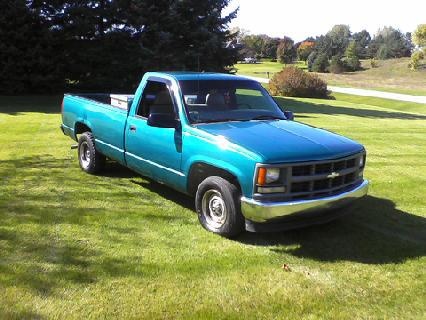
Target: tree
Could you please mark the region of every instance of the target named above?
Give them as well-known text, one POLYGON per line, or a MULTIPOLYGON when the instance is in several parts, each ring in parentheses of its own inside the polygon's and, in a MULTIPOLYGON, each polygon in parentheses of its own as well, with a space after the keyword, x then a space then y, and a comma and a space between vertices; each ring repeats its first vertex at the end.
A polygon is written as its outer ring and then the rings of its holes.
POLYGON ((230 33, 234 36, 235 40, 237 40, 238 43, 241 43, 245 37, 249 35, 250 33, 247 29, 236 27, 234 27, 230 29, 230 33))
POLYGON ((37 15, 29 11, 24 0, 19 0, 15 1, 0 1, 0 8, 1 13, 0 18, 0 93, 13 94, 28 92, 51 92, 57 90, 62 84, 60 78, 61 75, 60 64, 57 63, 49 32, 42 23, 37 15))
POLYGON ((370 44, 369 49, 369 53, 372 57, 376 57, 380 59, 384 59, 405 57, 410 56, 411 52, 411 47, 409 39, 403 34, 398 30, 391 27, 385 27, 379 30, 370 44))
POLYGON ((256 57, 254 56, 260 57, 262 54, 263 40, 261 36, 257 35, 246 35, 241 41, 242 45, 242 49, 240 50, 240 54, 242 58, 247 57, 256 57))
POLYGON ((247 57, 253 57, 272 58, 276 58, 276 52, 280 39, 276 38, 272 38, 266 35, 247 35, 241 40, 242 46, 240 50, 240 55, 242 58, 247 57))
POLYGON ((311 52, 308 57, 306 63, 307 63, 308 71, 313 71, 313 64, 318 54, 318 51, 315 51, 315 50, 311 52))
POLYGON ((325 53, 321 53, 317 55, 312 65, 312 71, 322 73, 327 72, 327 70, 329 66, 329 62, 328 58, 325 53))
POLYGON ((280 39, 278 38, 273 38, 266 36, 264 39, 264 41, 262 47, 262 56, 268 58, 276 58, 276 54, 278 46, 280 42, 280 39))
POLYGON ((318 53, 326 55, 328 58, 332 56, 333 56, 333 43, 332 38, 328 35, 322 35, 318 37, 317 37, 315 41, 316 44, 315 49, 318 53))
POLYGON ((334 56, 334 55, 341 56, 343 55, 349 43, 351 35, 350 29, 348 25, 335 25, 327 34, 327 35, 331 40, 331 55, 334 56))
POLYGON ((133 90, 144 72, 150 70, 192 70, 225 71, 227 66, 233 65, 237 57, 237 49, 227 45, 233 38, 227 27, 229 23, 236 15, 236 11, 222 16, 223 10, 227 7, 229 0, 198 1, 194 0, 94 0, 73 1, 67 0, 34 0, 29 2, 30 8, 40 16, 55 36, 63 51, 64 64, 66 61, 65 78, 70 80, 74 87, 85 90, 115 90, 126 91, 133 90))
POLYGON ((369 57, 368 52, 368 47, 371 41, 371 36, 368 31, 364 30, 360 32, 354 33, 352 37, 356 44, 356 50, 358 54, 361 59, 365 59, 369 57))
POLYGON ((295 59, 296 55, 296 51, 294 47, 294 42, 291 38, 284 36, 284 37, 280 42, 277 48, 276 55, 277 53, 277 59, 282 63, 286 63, 284 64, 290 63, 295 59))
POLYGON ((299 60, 305 61, 307 60, 309 55, 314 51, 315 47, 315 42, 313 41, 304 41, 300 43, 297 49, 297 55, 299 60))
POLYGON ((346 67, 342 60, 337 56, 333 56, 330 63, 329 70, 330 72, 335 74, 339 74, 345 71, 346 67))
POLYGON ((416 29, 413 34, 413 41, 419 48, 419 50, 414 51, 411 56, 411 59, 409 65, 410 69, 414 70, 418 69, 421 64, 421 59, 422 61, 425 57, 426 53, 426 24, 420 24, 416 29))
POLYGON ((414 43, 415 44, 421 48, 426 47, 426 24, 420 24, 416 29, 413 34, 412 37, 412 39, 414 43))
POLYGON ((345 57, 344 62, 347 67, 349 71, 355 71, 359 70, 361 65, 360 62, 357 51, 357 46, 356 41, 351 41, 347 48, 345 52, 345 57))

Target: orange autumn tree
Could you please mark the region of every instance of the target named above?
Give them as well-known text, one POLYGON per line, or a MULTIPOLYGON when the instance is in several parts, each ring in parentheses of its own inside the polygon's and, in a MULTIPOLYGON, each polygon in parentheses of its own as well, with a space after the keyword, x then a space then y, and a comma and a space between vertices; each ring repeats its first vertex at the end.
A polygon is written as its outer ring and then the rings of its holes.
POLYGON ((299 60, 301 60, 306 61, 310 53, 314 50, 315 46, 315 42, 313 41, 302 41, 297 50, 297 55, 299 60))

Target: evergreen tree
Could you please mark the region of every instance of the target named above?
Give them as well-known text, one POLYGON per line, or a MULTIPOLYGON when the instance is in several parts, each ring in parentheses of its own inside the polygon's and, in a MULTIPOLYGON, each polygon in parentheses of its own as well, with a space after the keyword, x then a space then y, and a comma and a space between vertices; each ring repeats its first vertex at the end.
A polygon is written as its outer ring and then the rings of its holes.
POLYGON ((312 67, 312 71, 314 72, 318 72, 323 73, 327 72, 329 65, 329 61, 326 55, 327 54, 321 53, 319 54, 318 54, 313 62, 312 67))
POLYGON ((359 70, 361 66, 357 50, 357 45, 356 41, 351 41, 347 48, 345 52, 345 57, 344 62, 349 70, 350 71, 355 71, 359 70))
POLYGON ((230 0, 199 1, 191 0, 85 0, 81 1, 51 0, 33 0, 28 4, 47 24, 63 54, 65 67, 64 72, 71 89, 76 87, 80 90, 109 90, 132 91, 144 72, 155 70, 189 70, 226 71, 226 67, 236 62, 237 50, 226 45, 231 39, 231 35, 227 28, 228 23, 237 15, 234 11, 222 18, 222 12, 230 0))
POLYGON ((57 91, 62 85, 60 78, 60 71, 61 65, 57 63, 49 32, 42 24, 38 16, 29 11, 24 0, 19 0, 15 1, 0 1, 0 37, 0 93, 13 94, 28 92, 48 92, 57 91))
POLYGON ((361 31, 353 34, 353 39, 356 43, 356 49, 358 54, 360 58, 365 59, 369 57, 368 52, 368 47, 371 41, 371 36, 368 31, 364 30, 361 31))
POLYGON ((346 67, 343 61, 337 56, 333 56, 330 62, 329 70, 330 72, 335 74, 339 74, 345 71, 346 67))
POLYGON ((313 65, 317 56, 318 56, 318 51, 314 50, 309 55, 306 62, 307 63, 308 71, 313 71, 313 65))
POLYGON ((330 36, 328 35, 322 35, 318 37, 317 37, 315 41, 315 51, 317 51, 319 55, 320 54, 326 55, 328 59, 329 58, 334 55, 333 54, 333 42, 330 36))

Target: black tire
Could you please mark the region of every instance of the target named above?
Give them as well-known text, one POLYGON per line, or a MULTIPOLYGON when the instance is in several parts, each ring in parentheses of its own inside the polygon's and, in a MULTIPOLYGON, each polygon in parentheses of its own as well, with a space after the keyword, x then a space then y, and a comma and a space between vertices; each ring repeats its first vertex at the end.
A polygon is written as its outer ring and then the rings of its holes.
POLYGON ((245 221, 241 213, 240 197, 240 193, 236 186, 232 184, 228 181, 218 176, 212 176, 205 179, 198 187, 195 200, 195 205, 200 224, 207 230, 228 238, 234 237, 244 231, 245 221))
POLYGON ((95 141, 93 136, 91 132, 85 132, 79 137, 78 144, 78 156, 80 168, 84 171, 90 174, 95 174, 99 172, 104 168, 106 157, 102 154, 97 151, 95 147, 95 141))

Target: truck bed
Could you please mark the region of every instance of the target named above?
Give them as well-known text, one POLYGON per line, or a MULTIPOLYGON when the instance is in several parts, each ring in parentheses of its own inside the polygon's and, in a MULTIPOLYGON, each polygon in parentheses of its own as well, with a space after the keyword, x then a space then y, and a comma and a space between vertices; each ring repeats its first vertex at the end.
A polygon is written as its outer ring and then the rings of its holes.
POLYGON ((89 94, 66 94, 64 98, 62 116, 64 133, 77 140, 77 135, 83 133, 88 127, 92 132, 96 143, 96 147, 101 153, 110 158, 115 159, 124 165, 124 160, 125 140, 124 135, 129 105, 130 106, 134 95, 89 94), (121 104, 116 102, 121 100, 121 104))
POLYGON ((77 97, 96 102, 109 105, 118 108, 125 110, 128 110, 135 95, 127 94, 120 94, 90 93, 86 94, 82 94, 70 94, 70 96, 77 97))

